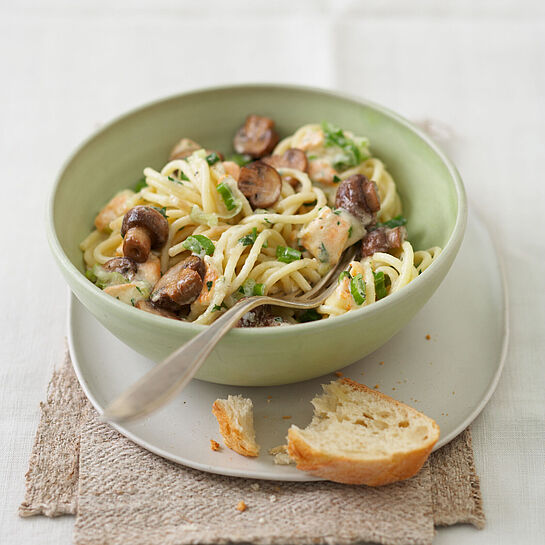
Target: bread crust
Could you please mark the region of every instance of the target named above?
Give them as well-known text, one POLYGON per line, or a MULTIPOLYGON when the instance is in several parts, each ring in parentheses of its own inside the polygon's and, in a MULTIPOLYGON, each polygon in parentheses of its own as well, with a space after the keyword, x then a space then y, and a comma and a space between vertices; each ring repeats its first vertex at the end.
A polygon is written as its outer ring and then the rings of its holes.
POLYGON ((370 486, 381 486, 412 477, 419 471, 431 452, 439 437, 439 427, 433 420, 414 409, 382 393, 347 378, 342 378, 338 382, 343 383, 356 390, 362 391, 377 397, 390 404, 402 407, 411 414, 428 419, 434 433, 429 434, 429 438, 421 447, 407 452, 393 453, 392 455, 363 460, 328 454, 312 447, 301 434, 301 430, 293 425, 288 432, 288 454, 296 461, 297 469, 310 472, 314 475, 333 481, 348 484, 364 484, 370 486))
POLYGON ((239 429, 233 425, 227 413, 217 399, 212 406, 212 411, 219 424, 221 434, 227 447, 242 455, 249 457, 257 457, 259 454, 259 449, 248 444, 248 442, 239 429))

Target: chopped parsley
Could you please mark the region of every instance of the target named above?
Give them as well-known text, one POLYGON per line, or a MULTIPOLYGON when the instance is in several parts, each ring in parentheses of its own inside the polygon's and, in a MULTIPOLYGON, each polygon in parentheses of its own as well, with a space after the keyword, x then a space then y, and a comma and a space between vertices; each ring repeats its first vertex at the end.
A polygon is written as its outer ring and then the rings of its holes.
POLYGON ((238 292, 247 297, 252 296, 259 296, 264 295, 265 289, 264 284, 256 283, 254 279, 249 278, 239 287, 238 292))
POLYGON ((134 308, 135 305, 135 299, 133 298, 131 298, 131 303, 134 308))
POLYGON ((311 202, 307 202, 303 203, 305 207, 306 206, 315 206, 317 204, 317 200, 315 200, 311 202))
POLYGON ((322 315, 318 313, 316 309, 308 309, 299 315, 297 319, 299 323, 304 323, 319 320, 322 318, 322 315))
POLYGON ((369 157, 367 146, 367 140, 360 138, 351 138, 347 137, 342 129, 328 122, 323 121, 321 125, 325 138, 324 147, 336 147, 341 150, 333 165, 336 170, 345 170, 348 168, 359 165, 369 157))
POLYGON ((151 208, 155 209, 156 210, 166 219, 168 219, 168 217, 166 213, 166 207, 162 207, 152 206, 151 208))
POLYGON ((277 246, 276 251, 276 256, 279 261, 285 263, 290 263, 294 261, 300 260, 302 256, 301 252, 291 247, 277 246))
POLYGON ((210 291, 213 285, 213 281, 208 281, 206 282, 207 290, 210 291))
POLYGON ((319 257, 320 262, 325 263, 329 261, 329 253, 325 246, 323 242, 321 242, 320 245, 319 250, 319 254, 318 259, 319 257))
POLYGON ((252 232, 240 238, 238 241, 240 243, 244 246, 249 246, 254 244, 257 237, 257 229, 255 226, 252 230, 252 232))
POLYGON ((167 178, 171 181, 180 185, 183 185, 183 182, 181 180, 177 180, 177 179, 170 176, 167 176, 167 178))
POLYGON ((137 194, 139 192, 147 186, 146 178, 144 177, 142 177, 136 184, 134 188, 134 190, 137 194))
POLYGON ((406 225, 407 221, 408 220, 404 217, 400 215, 399 215, 385 222, 379 222, 375 225, 378 227, 384 227, 393 228, 406 225))
POLYGON ((212 312, 221 311, 222 309, 226 309, 228 308, 226 304, 223 301, 221 305, 214 305, 213 309, 212 307, 212 312))
POLYGON ((334 175, 333 179, 333 183, 335 183, 336 184, 341 182, 341 178, 339 176, 335 175, 334 175))
POLYGON ((207 237, 201 234, 197 234, 188 237, 184 242, 182 246, 197 255, 213 255, 215 248, 214 243, 207 237))
POLYGON ((353 230, 353 226, 351 225, 348 231, 348 238, 351 238, 353 230))

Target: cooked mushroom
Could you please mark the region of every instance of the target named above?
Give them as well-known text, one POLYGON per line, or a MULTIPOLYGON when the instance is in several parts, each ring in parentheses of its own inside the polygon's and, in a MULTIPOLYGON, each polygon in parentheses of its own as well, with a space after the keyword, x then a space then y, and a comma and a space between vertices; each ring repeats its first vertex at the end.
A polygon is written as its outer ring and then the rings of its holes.
POLYGON ((177 159, 183 159, 187 157, 196 151, 203 147, 189 138, 182 138, 173 148, 170 153, 169 158, 170 161, 177 159))
POLYGON ((342 208, 361 220, 364 227, 376 223, 376 213, 380 208, 380 202, 378 194, 378 190, 375 182, 369 180, 364 176, 360 174, 356 174, 344 180, 340 183, 336 193, 335 204, 336 208, 342 208))
POLYGON ((145 300, 141 300, 136 303, 136 308, 140 309, 153 314, 173 319, 179 319, 177 315, 167 310, 162 309, 157 307, 149 301, 145 300))
POLYGON ((272 206, 280 197, 282 182, 280 175, 274 168, 260 161, 258 161, 241 168, 238 183, 239 190, 247 197, 253 209, 260 208, 266 208, 272 206))
POLYGON ((295 148, 290 148, 281 155, 271 155, 271 156, 262 158, 261 161, 276 169, 277 168, 289 168, 301 171, 306 173, 308 166, 308 161, 306 155, 302 150, 295 148))
MULTIPOLYGON (((204 147, 188 138, 182 138, 174 147, 171 151, 169 157, 170 161, 177 159, 184 159, 188 157, 198 150, 204 147)), ((221 160, 223 160, 223 156, 220 152, 215 152, 221 160)), ((212 153, 212 150, 205 150, 206 154, 208 155, 212 153)))
POLYGON ((204 262, 200 257, 195 255, 191 255, 182 261, 180 264, 181 267, 191 269, 198 273, 202 280, 204 279, 206 272, 206 266, 204 262))
POLYGON ((362 240, 362 257, 370 256, 377 252, 390 252, 391 250, 401 248, 406 236, 406 229, 402 225, 394 228, 378 227, 378 228, 367 233, 362 240))
POLYGON ((103 266, 106 271, 115 272, 119 273, 130 281, 133 279, 137 272, 137 266, 135 262, 131 259, 126 257, 116 257, 107 261, 103 266))
POLYGON ((262 305, 248 312, 241 317, 236 327, 244 328, 255 327, 269 327, 280 326, 286 323, 284 319, 273 314, 270 305, 262 305))
POLYGON ((259 158, 271 153, 280 139, 274 128, 275 124, 273 120, 267 117, 255 115, 249 115, 246 119, 245 123, 237 132, 234 138, 234 148, 237 153, 243 154, 247 154, 255 158, 259 158))
POLYGON ((123 246, 123 250, 124 256, 130 258, 139 263, 146 262, 151 248, 159 248, 167 241, 169 226, 167 220, 163 215, 152 207, 139 205, 129 210, 124 216, 121 228, 121 234, 124 239, 123 246))
POLYGON ((161 308, 175 312, 179 310, 185 305, 191 304, 198 298, 203 286, 203 280, 199 271, 198 273, 193 267, 198 265, 192 261, 188 263, 189 258, 181 262, 170 268, 156 284, 151 295, 150 299, 153 304, 161 308))

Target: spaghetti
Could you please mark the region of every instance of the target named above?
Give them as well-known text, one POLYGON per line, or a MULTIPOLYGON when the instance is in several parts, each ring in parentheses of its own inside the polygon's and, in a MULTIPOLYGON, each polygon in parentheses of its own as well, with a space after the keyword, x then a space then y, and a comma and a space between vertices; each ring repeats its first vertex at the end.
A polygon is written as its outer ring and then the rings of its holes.
MULTIPOLYGON (((190 255, 197 255, 204 264, 202 288, 190 305, 183 305, 183 312, 174 312, 172 307, 162 313, 198 323, 209 324, 241 297, 256 294, 281 295, 308 291, 335 263, 335 256, 365 236, 367 231, 352 214, 335 208, 335 193, 340 183, 360 174, 376 184, 381 206, 376 215, 377 225, 384 225, 400 216, 402 209, 394 181, 380 160, 370 155, 366 140, 334 127, 338 138, 328 138, 332 125, 305 125, 275 147, 273 157, 294 148, 304 151, 308 161, 307 172, 287 167, 276 168, 281 180, 280 193, 275 203, 264 209, 255 208, 241 190, 238 166, 231 161, 222 161, 217 154, 198 149, 183 158, 174 158, 159 171, 148 167, 143 170, 145 178, 136 190, 126 190, 115 196, 98 215, 95 221, 96 228, 80 245, 89 277, 111 295, 134 306, 153 311, 153 293, 160 278, 190 255), (168 223, 168 234, 162 248, 150 252, 147 262, 138 264, 137 273, 132 277, 108 270, 108 262, 124 255, 123 223, 125 215, 133 208, 152 207, 163 215, 168 223), (312 230, 318 225, 328 227, 316 238, 312 230), (318 245, 326 251, 325 257, 313 248, 318 245), (347 234, 339 235, 338 230, 345 227, 347 234)), ((415 252, 408 241, 403 241, 401 248, 386 252, 380 252, 351 263, 349 274, 341 279, 335 291, 310 318, 335 316, 377 301, 377 278, 381 279, 380 295, 385 296, 399 290, 427 268, 440 252, 439 248, 415 252), (361 280, 363 299, 355 296, 351 287, 354 278, 361 280)), ((301 317, 291 311, 279 309, 277 323, 297 323, 301 317)))

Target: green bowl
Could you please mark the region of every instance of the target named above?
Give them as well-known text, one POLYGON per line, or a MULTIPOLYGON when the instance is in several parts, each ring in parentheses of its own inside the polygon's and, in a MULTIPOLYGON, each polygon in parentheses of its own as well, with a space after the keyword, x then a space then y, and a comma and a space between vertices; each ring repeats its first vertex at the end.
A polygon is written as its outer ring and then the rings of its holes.
POLYGON ((172 144, 184 135, 212 149, 230 152, 233 134, 250 112, 274 118, 281 136, 288 135, 303 124, 328 120, 357 134, 369 137, 373 154, 383 160, 396 181, 408 222, 409 238, 417 250, 439 245, 444 250, 430 267, 402 290, 367 307, 333 318, 311 323, 275 328, 234 329, 223 338, 197 374, 197 378, 216 383, 244 386, 280 385, 309 379, 340 369, 379 348, 407 323, 433 294, 447 273, 460 247, 466 223, 467 207, 463 185, 456 169, 434 143, 405 119, 376 104, 323 90, 287 85, 244 85, 214 88, 187 93, 153 103, 120 117, 96 133, 72 155, 52 189, 48 211, 48 238, 55 259, 76 297, 113 334, 136 351, 155 361, 161 360, 206 327, 172 320, 147 313, 129 306, 104 293, 86 278, 79 243, 90 233, 96 213, 115 192, 135 185, 146 165, 159 169, 165 164, 172 144))

